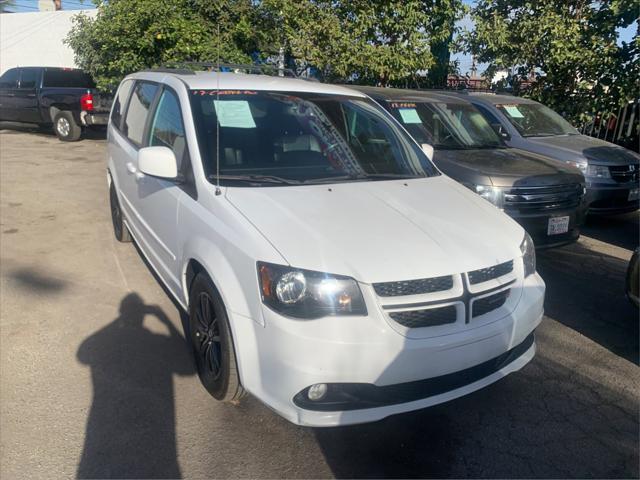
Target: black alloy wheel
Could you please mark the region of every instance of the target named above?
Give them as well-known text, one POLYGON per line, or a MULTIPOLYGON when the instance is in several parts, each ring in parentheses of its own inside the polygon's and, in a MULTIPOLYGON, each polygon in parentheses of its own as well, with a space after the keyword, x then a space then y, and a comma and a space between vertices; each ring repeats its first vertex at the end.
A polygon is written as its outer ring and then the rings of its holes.
POLYGON ((189 308, 189 333, 198 374, 201 382, 207 391, 216 399, 227 402, 237 402, 244 394, 244 390, 240 382, 232 336, 227 314, 221 296, 206 273, 202 272, 197 274, 190 289, 189 308))

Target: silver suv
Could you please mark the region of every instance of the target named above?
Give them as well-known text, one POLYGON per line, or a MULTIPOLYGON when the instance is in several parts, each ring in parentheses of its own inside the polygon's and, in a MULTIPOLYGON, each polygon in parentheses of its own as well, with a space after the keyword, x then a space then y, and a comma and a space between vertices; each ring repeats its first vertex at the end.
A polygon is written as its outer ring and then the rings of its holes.
POLYGON ((584 173, 587 184, 587 199, 590 213, 615 214, 635 211, 639 206, 639 189, 640 155, 627 149, 608 142, 581 134, 557 113, 540 103, 527 99, 506 95, 457 93, 471 102, 478 108, 501 135, 508 146, 544 155, 576 166, 584 173))

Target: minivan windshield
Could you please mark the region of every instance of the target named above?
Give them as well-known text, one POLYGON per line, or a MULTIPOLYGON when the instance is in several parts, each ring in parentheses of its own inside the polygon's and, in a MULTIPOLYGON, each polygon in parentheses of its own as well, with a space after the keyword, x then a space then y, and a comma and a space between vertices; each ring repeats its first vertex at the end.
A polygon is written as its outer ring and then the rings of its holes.
POLYGON ((191 90, 192 109, 198 141, 207 178, 213 183, 216 179, 216 145, 219 149, 219 172, 221 184, 239 186, 345 182, 350 181, 365 181, 433 176, 439 173, 418 146, 374 103, 364 98, 313 93, 225 90, 191 90), (219 143, 215 137, 219 128, 219 143))
POLYGON ((523 137, 542 136, 570 135, 580 134, 577 130, 558 114, 549 108, 541 104, 522 104, 497 104, 496 106, 509 120, 523 137))
POLYGON ((389 109, 419 144, 425 143, 442 150, 455 149, 500 148, 503 144, 493 129, 481 113, 473 105, 461 103, 423 102, 393 102, 388 102, 389 109))

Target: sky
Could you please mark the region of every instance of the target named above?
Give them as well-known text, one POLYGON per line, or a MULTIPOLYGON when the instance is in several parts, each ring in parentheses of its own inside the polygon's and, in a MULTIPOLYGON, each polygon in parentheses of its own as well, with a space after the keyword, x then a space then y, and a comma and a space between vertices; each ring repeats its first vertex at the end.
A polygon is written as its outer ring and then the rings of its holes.
MULTIPOLYGON (((13 5, 12 10, 19 12, 31 12, 38 11, 38 0, 13 0, 13 5)), ((68 10, 91 9, 95 7, 91 0, 62 0, 62 5, 64 10, 68 10)), ((462 74, 468 74, 472 64, 472 59, 470 55, 460 53, 452 54, 452 60, 458 60, 460 64, 460 70, 462 74)), ((637 27, 635 23, 624 29, 618 29, 618 43, 625 42, 630 42, 637 27)), ((473 23, 470 17, 467 16, 458 22, 458 26, 468 29, 473 28, 473 23)), ((481 74, 487 66, 486 64, 478 64, 478 73, 481 74)), ((475 5, 475 0, 463 0, 466 5, 471 6, 475 5)))
MULTIPOLYGON (((39 10, 39 0, 12 0, 8 9, 15 12, 34 12, 39 10)), ((96 8, 91 0, 62 0, 63 10, 76 10, 94 8, 96 8)))

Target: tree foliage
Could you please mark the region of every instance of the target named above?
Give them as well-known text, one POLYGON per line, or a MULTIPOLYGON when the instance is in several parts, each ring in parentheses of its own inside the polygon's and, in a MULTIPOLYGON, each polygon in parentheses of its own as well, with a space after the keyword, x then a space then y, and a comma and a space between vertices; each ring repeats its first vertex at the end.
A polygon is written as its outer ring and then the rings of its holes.
MULTIPOLYGON (((300 62, 316 67, 326 79, 386 85, 413 82, 417 79, 416 72, 434 67, 435 59, 432 49, 433 44, 447 45, 451 38, 455 19, 462 13, 462 0, 389 0, 383 1, 351 0, 265 0, 258 5, 261 17, 268 20, 263 25, 268 25, 273 36, 263 35, 273 45, 284 45, 286 52, 300 62)), ((448 64, 448 55, 444 64, 448 64)))
POLYGON ((234 8, 220 9, 220 2, 200 0, 111 0, 107 2, 98 2, 98 12, 95 19, 81 14, 75 17, 73 27, 66 40, 74 51, 77 64, 92 75, 101 89, 113 89, 125 75, 142 69, 189 61, 215 61, 219 50, 222 61, 231 62, 250 62, 252 21, 249 17, 251 0, 228 0, 224 2, 234 8), (221 35, 218 43, 218 27, 221 35))
MULTIPOLYGON (((222 61, 232 62, 272 61, 283 51, 289 63, 302 68, 311 67, 325 79, 377 84, 406 84, 417 79, 416 72, 432 68, 436 62, 432 49, 444 65, 448 65, 448 48, 455 20, 462 11, 462 0, 393 0, 379 1, 357 0, 176 0, 98 0, 98 14, 95 20, 82 16, 78 17, 67 41, 74 51, 78 65, 92 73, 101 88, 113 88, 125 74, 144 68, 175 62, 206 60, 211 61, 216 58, 218 25, 221 31, 220 45, 222 61)), ((440 70, 438 78, 446 77, 446 67, 440 70)))
POLYGON ((468 51, 477 55, 479 61, 489 63, 488 73, 505 68, 515 70, 513 80, 517 91, 519 81, 531 76, 536 79, 527 94, 575 120, 599 102, 598 108, 616 110, 629 99, 637 98, 640 74, 639 53, 640 45, 637 33, 631 43, 618 45, 616 30, 630 25, 637 20, 638 8, 637 0, 612 0, 608 1, 574 0, 480 0, 472 10, 475 29, 466 36, 468 51))

